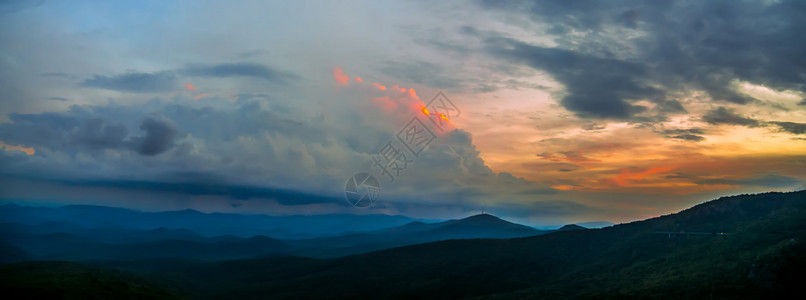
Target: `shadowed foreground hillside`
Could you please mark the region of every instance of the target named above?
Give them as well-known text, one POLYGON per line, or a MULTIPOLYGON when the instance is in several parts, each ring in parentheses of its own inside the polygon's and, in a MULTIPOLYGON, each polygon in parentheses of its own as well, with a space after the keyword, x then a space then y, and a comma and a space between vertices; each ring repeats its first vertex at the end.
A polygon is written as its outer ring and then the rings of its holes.
POLYGON ((482 297, 505 298, 641 298, 648 297, 671 298, 759 298, 788 291, 800 291, 806 265, 806 191, 790 193, 772 193, 727 197, 705 203, 672 215, 600 229, 562 231, 533 237, 502 240, 473 239, 443 241, 333 259, 282 257, 216 262, 150 260, 96 262, 101 266, 128 270, 175 287, 196 298, 311 298, 315 297, 360 298, 463 298, 482 297))
POLYGON ((174 299, 187 297, 129 272, 105 269, 68 262, 28 262, 0 266, 0 290, 4 296, 16 299, 79 299, 93 298, 98 299, 174 299))

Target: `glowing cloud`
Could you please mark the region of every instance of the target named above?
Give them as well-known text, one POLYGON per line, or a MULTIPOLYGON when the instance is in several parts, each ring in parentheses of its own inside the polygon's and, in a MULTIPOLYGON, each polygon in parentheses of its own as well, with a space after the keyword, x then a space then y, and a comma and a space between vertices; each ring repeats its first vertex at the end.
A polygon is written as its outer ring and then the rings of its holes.
POLYGON ((386 89, 386 87, 382 85, 381 85, 378 83, 374 83, 372 84, 380 89, 380 90, 385 91, 386 89))
POLYGON ((198 95, 194 96, 194 99, 198 100, 204 98, 208 97, 209 95, 206 93, 205 93, 198 95))
POLYGON ((29 147, 13 146, 8 145, 0 141, 0 149, 4 149, 6 151, 13 151, 15 150, 23 152, 27 155, 31 155, 35 154, 35 150, 33 147, 29 147))
POLYGON ((657 167, 653 167, 643 172, 632 173, 625 169, 621 171, 619 175, 613 178, 608 180, 618 186, 624 186, 631 182, 641 181, 646 176, 658 173, 668 172, 675 168, 672 166, 661 166, 657 167))
POLYGON ((197 88, 191 84, 189 83, 187 83, 186 86, 187 89, 190 90, 196 90, 197 88))
POLYGON ((361 77, 357 77, 355 78, 356 82, 363 82, 362 78, 361 77))
POLYGON ((348 85, 349 83, 350 77, 344 73, 342 69, 338 67, 334 67, 333 74, 333 76, 337 83, 341 85, 348 85))

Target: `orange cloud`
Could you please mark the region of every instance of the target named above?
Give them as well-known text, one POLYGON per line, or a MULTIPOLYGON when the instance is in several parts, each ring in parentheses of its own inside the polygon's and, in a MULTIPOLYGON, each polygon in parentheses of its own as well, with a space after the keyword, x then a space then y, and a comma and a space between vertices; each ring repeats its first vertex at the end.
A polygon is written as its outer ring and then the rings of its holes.
POLYGON ((570 185, 554 185, 556 186, 552 186, 552 188, 559 190, 565 191, 577 189, 578 187, 570 185))
POLYGON ((344 73, 342 69, 338 67, 334 67, 333 74, 333 76, 337 83, 343 85, 348 85, 350 78, 349 76, 344 73))
POLYGON ((363 82, 362 78, 361 77, 357 77, 355 78, 356 82, 363 82))
POLYGON ((35 150, 33 147, 29 147, 13 146, 8 145, 0 141, 0 149, 4 149, 6 151, 11 151, 16 150, 24 152, 27 155, 31 155, 35 154, 35 150))
POLYGON ((378 83, 374 83, 372 84, 380 89, 380 90, 385 91, 386 89, 386 87, 382 85, 381 85, 378 83))
POLYGON ((198 95, 194 96, 194 99, 198 100, 209 96, 207 93, 205 93, 198 95))
POLYGON ((187 83, 186 86, 187 89, 190 90, 196 90, 197 88, 191 84, 189 83, 187 83))
POLYGON ((582 154, 582 151, 562 151, 564 152, 549 153, 545 152, 536 155, 544 160, 556 162, 561 162, 584 163, 596 163, 601 161, 586 156, 582 154))
POLYGON ((673 170, 675 168, 672 166, 660 166, 658 167, 653 167, 643 172, 632 173, 626 169, 622 170, 620 174, 617 176, 608 180, 610 182, 618 186, 622 186, 623 187, 629 183, 643 180, 643 178, 649 175, 666 172, 673 170))

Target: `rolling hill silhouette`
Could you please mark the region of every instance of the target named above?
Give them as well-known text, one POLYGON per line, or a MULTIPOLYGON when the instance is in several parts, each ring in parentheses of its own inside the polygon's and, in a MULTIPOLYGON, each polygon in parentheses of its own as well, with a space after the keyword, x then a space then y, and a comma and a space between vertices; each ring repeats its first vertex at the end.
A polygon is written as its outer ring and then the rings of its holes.
MULTIPOLYGON (((154 229, 142 230, 116 227, 84 227, 93 222, 83 220, 83 225, 63 216, 57 221, 50 221, 53 214, 66 214, 53 209, 47 209, 45 217, 28 213, 36 220, 45 220, 42 224, 0 223, 0 241, 15 249, 20 249, 27 255, 19 256, 38 259, 79 261, 163 258, 179 258, 209 260, 222 260, 284 254, 324 258, 329 258, 364 253, 401 246, 451 239, 482 238, 510 238, 536 235, 546 233, 530 227, 512 223, 490 215, 477 215, 463 219, 434 223, 412 222, 404 225, 377 230, 318 238, 295 240, 280 240, 259 235, 249 238, 234 236, 205 237, 187 229, 172 229, 161 227, 154 229)), ((126 210, 109 209, 116 213, 123 213, 136 224, 148 223, 153 216, 149 213, 138 213, 126 210)), ((81 217, 86 216, 87 211, 107 211, 100 207, 80 207, 81 217)), ((237 215, 227 215, 227 224, 233 222, 237 215)), ((192 219, 204 215, 197 212, 189 212, 192 219)), ((77 207, 67 207, 67 211, 74 211, 77 207)), ((248 221, 254 216, 242 216, 248 221)))
POLYGON ((326 258, 338 257, 369 252, 396 247, 452 239, 493 238, 510 238, 532 236, 546 233, 546 232, 522 225, 509 222, 488 214, 481 214, 461 219, 435 223, 414 222, 400 226, 374 231, 331 237, 310 239, 286 242, 298 249, 294 254, 304 256, 326 258))
POLYGON ((773 193, 728 197, 701 204, 676 214, 600 229, 562 231, 526 238, 491 240, 483 239, 453 240, 403 247, 336 259, 318 260, 292 257, 234 261, 211 264, 200 264, 190 269, 174 270, 162 266, 149 272, 189 275, 189 282, 203 282, 202 295, 236 296, 261 295, 280 298, 315 297, 351 298, 356 297, 397 298, 452 298, 498 296, 505 298, 625 298, 651 295, 666 297, 700 298, 712 296, 734 298, 756 297, 797 288, 803 275, 806 234, 806 191, 788 193, 773 193), (673 238, 655 233, 664 231, 725 232, 729 234, 673 238))

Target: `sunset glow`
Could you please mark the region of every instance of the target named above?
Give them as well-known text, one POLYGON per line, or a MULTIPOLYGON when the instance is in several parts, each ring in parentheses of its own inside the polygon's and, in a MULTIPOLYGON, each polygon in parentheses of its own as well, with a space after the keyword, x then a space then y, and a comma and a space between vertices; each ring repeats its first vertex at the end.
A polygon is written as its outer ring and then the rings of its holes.
POLYGON ((594 221, 624 222, 652 215, 665 214, 721 195, 806 189, 806 93, 803 88, 799 21, 782 12, 799 10, 790 0, 725 3, 737 11, 721 16, 722 6, 707 2, 631 3, 600 4, 607 9, 533 2, 486 1, 457 4, 347 3, 255 3, 183 6, 170 2, 154 4, 164 15, 156 19, 133 17, 151 13, 117 6, 81 6, 74 15, 63 13, 67 6, 52 3, 11 5, 1 12, 4 31, 3 90, 8 92, 0 116, 4 181, 21 180, 34 187, 5 197, 74 203, 117 201, 120 206, 203 208, 207 210, 281 214, 368 213, 352 211, 348 203, 284 201, 272 195, 230 191, 243 187, 286 189, 340 199, 345 180, 357 172, 384 172, 373 159, 382 148, 396 155, 408 152, 395 180, 381 186, 383 200, 371 213, 441 219, 459 218, 482 208, 531 225, 594 221), (165 182, 222 183, 208 192, 175 192, 116 182, 153 180, 156 187, 165 182), (131 198, 153 201, 108 200, 100 190, 120 185, 132 190, 131 198), (46 186, 61 179, 78 181, 58 193, 46 186), (426 148, 415 151, 398 144, 415 140, 426 148))

